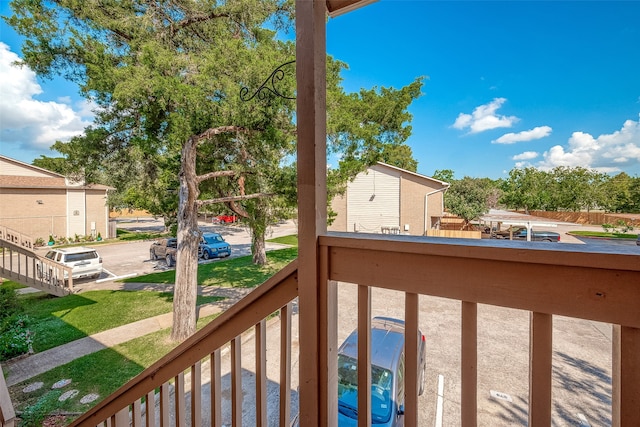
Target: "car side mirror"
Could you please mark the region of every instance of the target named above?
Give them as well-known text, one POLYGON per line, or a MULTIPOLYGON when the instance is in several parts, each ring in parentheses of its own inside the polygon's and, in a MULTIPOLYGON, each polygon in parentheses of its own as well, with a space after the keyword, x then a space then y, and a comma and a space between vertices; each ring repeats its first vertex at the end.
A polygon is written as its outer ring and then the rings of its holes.
POLYGON ((400 416, 405 414, 405 412, 404 405, 402 404, 398 406, 398 408, 397 415, 400 416))

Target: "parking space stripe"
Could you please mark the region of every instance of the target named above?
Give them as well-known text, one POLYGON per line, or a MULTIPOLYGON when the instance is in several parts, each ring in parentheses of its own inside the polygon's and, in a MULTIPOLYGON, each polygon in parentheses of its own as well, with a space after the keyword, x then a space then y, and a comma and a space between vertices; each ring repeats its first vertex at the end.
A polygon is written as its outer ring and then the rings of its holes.
POLYGON ((444 377, 441 373, 438 376, 438 388, 437 397, 436 416, 435 427, 442 427, 443 423, 443 405, 444 383, 444 377))

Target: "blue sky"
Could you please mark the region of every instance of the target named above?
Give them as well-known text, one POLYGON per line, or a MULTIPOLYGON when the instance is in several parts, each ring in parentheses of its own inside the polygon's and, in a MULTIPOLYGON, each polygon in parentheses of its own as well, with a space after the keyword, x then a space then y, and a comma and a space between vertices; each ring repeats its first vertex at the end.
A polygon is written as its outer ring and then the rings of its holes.
MULTIPOLYGON (((513 167, 531 166, 547 169, 557 166, 582 166, 612 173, 623 171, 633 176, 640 176, 640 1, 495 1, 424 1, 381 0, 353 12, 330 19, 327 26, 327 52, 348 64, 350 69, 343 73, 345 90, 350 91, 381 86, 398 88, 421 76, 425 77, 423 95, 411 106, 413 134, 408 141, 418 162, 418 172, 430 176, 436 169, 452 169, 457 176, 504 178, 513 167)), ((8 59, 20 54, 20 39, 2 22, 0 32, 0 84, 0 153, 27 162, 42 155, 55 155, 47 149, 57 139, 65 139, 80 131, 91 119, 87 104, 78 97, 76 88, 62 81, 39 81, 26 70, 16 71, 8 66, 8 59)), ((9 12, 6 1, 1 0, 0 13, 5 16, 9 12)))

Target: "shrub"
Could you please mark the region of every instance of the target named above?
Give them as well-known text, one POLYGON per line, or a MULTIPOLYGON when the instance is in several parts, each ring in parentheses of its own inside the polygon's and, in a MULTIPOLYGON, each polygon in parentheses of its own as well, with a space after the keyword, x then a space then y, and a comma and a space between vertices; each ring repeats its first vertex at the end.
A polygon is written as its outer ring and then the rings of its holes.
POLYGON ((16 315, 3 319, 0 332, 0 360, 4 361, 28 353, 33 353, 33 334, 28 326, 30 319, 27 315, 16 315))
POLYGON ((0 287, 0 325, 2 324, 4 319, 12 316, 17 313, 21 311, 22 309, 16 290, 12 288, 6 287, 0 287))

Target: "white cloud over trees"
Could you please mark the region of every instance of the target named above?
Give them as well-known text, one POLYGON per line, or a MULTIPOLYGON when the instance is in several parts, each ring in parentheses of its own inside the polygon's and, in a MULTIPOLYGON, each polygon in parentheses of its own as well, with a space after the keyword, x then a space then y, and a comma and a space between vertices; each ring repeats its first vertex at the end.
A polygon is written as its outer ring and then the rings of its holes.
POLYGON ((82 134, 85 128, 92 123, 91 103, 83 102, 76 106, 72 106, 69 97, 64 97, 54 101, 44 101, 36 98, 43 92, 34 72, 27 68, 13 64, 21 59, 4 43, 0 42, 0 94, 0 115, 2 119, 0 127, 0 139, 3 145, 2 150, 3 154, 11 156, 12 150, 25 150, 41 152, 48 150, 57 140, 66 141, 74 136, 82 134))

